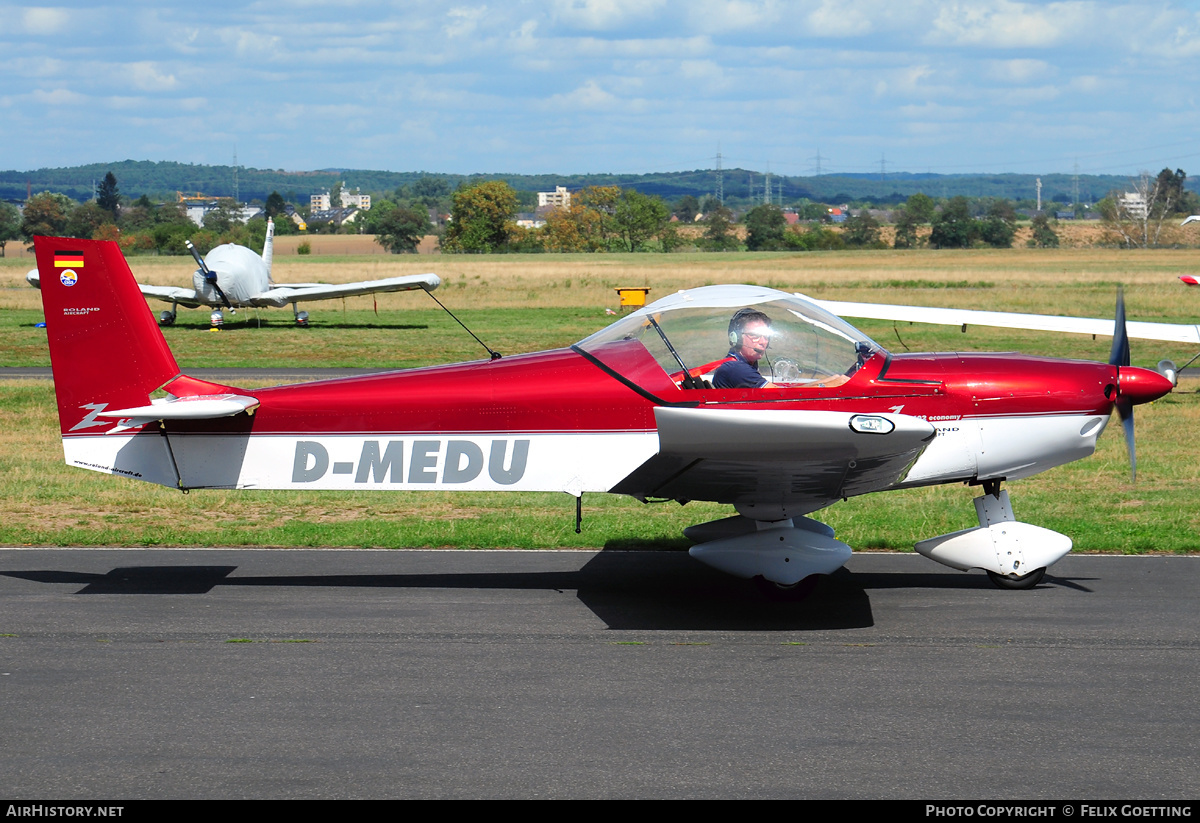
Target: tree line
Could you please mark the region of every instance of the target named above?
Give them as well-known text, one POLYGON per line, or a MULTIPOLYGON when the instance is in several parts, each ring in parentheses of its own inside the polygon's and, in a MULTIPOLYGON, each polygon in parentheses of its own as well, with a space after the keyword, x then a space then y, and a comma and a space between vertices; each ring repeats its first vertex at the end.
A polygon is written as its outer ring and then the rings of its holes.
MULTIPOLYGON (((1012 247, 1020 216, 1011 200, 955 196, 939 201, 920 191, 888 211, 861 206, 835 228, 830 207, 804 199, 789 210, 763 203, 739 215, 715 198, 683 195, 673 205, 656 195, 614 185, 588 186, 573 192, 569 206, 544 213, 544 224, 532 229, 517 225, 518 211, 533 208, 536 194, 517 191, 500 179, 464 183, 454 190, 441 176, 425 175, 386 194, 373 196, 373 209, 359 212, 354 224, 309 219, 308 233, 349 232, 369 234, 392 253, 412 252, 429 233, 437 233, 446 253, 710 251, 799 251, 888 248, 882 229, 885 220, 893 224, 890 246, 898 249, 931 248, 1012 247)), ((222 198, 197 227, 181 203, 154 203, 146 194, 131 202, 121 196, 114 173, 107 172, 93 199, 79 204, 63 194, 45 191, 27 199, 23 214, 10 204, 0 203, 0 256, 8 241, 44 235, 116 240, 126 253, 183 254, 188 239, 203 253, 223 242, 261 248, 266 231, 266 217, 275 218, 277 235, 299 233, 288 211, 310 216, 307 203, 294 207, 276 190, 262 203, 264 216, 242 223, 242 205, 222 198)), ((1186 172, 1166 169, 1156 176, 1145 175, 1128 191, 1116 191, 1096 204, 1113 245, 1146 247, 1158 244, 1165 221, 1182 214, 1200 213, 1200 197, 1185 188, 1186 172)), ((1059 245, 1054 219, 1045 212, 1032 216, 1030 246, 1051 247, 1059 245)))
MULTIPOLYGON (((30 180, 35 187, 64 193, 79 201, 92 197, 93 182, 112 171, 134 199, 145 193, 153 200, 168 200, 176 191, 203 192, 213 196, 233 197, 235 171, 240 198, 264 200, 274 190, 292 202, 306 198, 311 191, 329 189, 340 181, 369 192, 389 192, 414 185, 422 178, 436 179, 450 190, 492 180, 503 180, 521 194, 550 190, 557 184, 576 190, 593 186, 629 188, 673 202, 688 194, 701 200, 714 190, 715 169, 700 169, 646 174, 508 175, 472 175, 342 169, 291 171, 238 166, 126 160, 122 162, 26 171, 0 171, 0 198, 23 198, 30 180)), ((805 199, 826 203, 869 202, 891 207, 902 203, 919 191, 945 200, 955 196, 1016 200, 1029 197, 1034 192, 1035 174, 932 174, 903 172, 886 174, 822 174, 810 176, 772 176, 772 196, 781 192, 789 202, 805 199)), ((1093 203, 1126 183, 1124 176, 1047 174, 1041 176, 1047 200, 1069 203, 1077 187, 1081 202, 1093 203)), ((722 171, 725 204, 741 212, 764 201, 765 175, 753 170, 734 167, 722 171)))

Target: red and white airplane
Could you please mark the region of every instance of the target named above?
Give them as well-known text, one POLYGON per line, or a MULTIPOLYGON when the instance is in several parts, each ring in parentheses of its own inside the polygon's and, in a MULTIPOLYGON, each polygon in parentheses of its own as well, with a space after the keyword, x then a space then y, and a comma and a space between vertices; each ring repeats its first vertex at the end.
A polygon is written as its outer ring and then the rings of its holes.
POLYGON ((922 540, 917 551, 954 569, 983 569, 1002 588, 1030 588, 1072 547, 1069 537, 1016 519, 1001 481, 1023 478, 1090 455, 1115 407, 1132 437, 1132 407, 1167 394, 1174 384, 1159 372, 1130 366, 1120 303, 1112 364, 999 354, 890 354, 850 325, 802 297, 756 286, 714 286, 679 292, 627 316, 567 349, 249 391, 182 375, 115 242, 35 238, 66 463, 176 488, 562 491, 578 498, 585 492, 609 492, 647 499, 702 500, 731 504, 736 516, 688 528, 692 557, 727 572, 784 588, 843 566, 852 552, 827 526, 806 516, 847 497, 888 490, 947 483, 981 484, 984 494, 975 500, 979 527, 922 540), (769 317, 769 346, 762 360, 775 387, 713 389, 707 380, 749 336, 730 319, 750 307, 769 317))
MULTIPOLYGON (((223 323, 222 308, 234 311, 238 308, 281 307, 291 304, 297 325, 308 326, 308 313, 299 309, 299 303, 373 294, 423 289, 428 292, 440 286, 440 279, 435 274, 420 274, 342 284, 312 283, 274 283, 271 277, 274 225, 269 219, 262 255, 235 243, 216 246, 202 259, 189 241, 187 245, 198 266, 193 275, 193 289, 139 284, 138 288, 144 296, 170 303, 171 309, 160 314, 161 325, 171 325, 176 321, 177 305, 192 308, 204 306, 214 309, 213 324, 223 323)), ((26 281, 35 288, 40 288, 41 277, 38 268, 27 273, 26 281)))

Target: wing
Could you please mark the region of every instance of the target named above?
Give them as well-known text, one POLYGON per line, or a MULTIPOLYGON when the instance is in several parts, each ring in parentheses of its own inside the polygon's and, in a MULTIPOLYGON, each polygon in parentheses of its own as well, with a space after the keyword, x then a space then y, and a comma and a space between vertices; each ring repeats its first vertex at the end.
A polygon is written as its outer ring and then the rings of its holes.
POLYGON ((281 307, 289 303, 332 299, 377 293, 407 291, 415 289, 434 290, 440 285, 440 278, 435 274, 422 274, 344 284, 299 284, 295 285, 281 284, 249 301, 253 305, 281 307))
POLYGON ((138 288, 144 296, 184 306, 188 308, 196 308, 203 305, 216 305, 199 297, 195 290, 175 287, 166 287, 138 284, 138 288))
MULTIPOLYGON (((182 305, 189 308, 196 308, 202 305, 213 305, 199 298, 195 290, 173 287, 161 287, 149 285, 138 284, 138 288, 144 296, 182 305)), ((37 268, 27 272, 26 280, 32 287, 40 289, 40 278, 37 268)))
POLYGON ((655 409, 660 451, 610 491, 642 498, 652 497, 742 504, 781 505, 799 514, 814 511, 844 497, 885 489, 899 481, 935 436, 935 428, 927 421, 905 415, 781 410, 750 410, 660 407, 655 409))
MULTIPOLYGON (((833 301, 811 300, 816 304, 837 315, 845 317, 890 320, 959 326, 976 325, 1044 331, 1113 336, 1114 321, 1109 319, 1070 317, 957 309, 833 301)), ((1200 343, 1200 326, 1130 321, 1127 325, 1129 338, 1184 343, 1200 343)))

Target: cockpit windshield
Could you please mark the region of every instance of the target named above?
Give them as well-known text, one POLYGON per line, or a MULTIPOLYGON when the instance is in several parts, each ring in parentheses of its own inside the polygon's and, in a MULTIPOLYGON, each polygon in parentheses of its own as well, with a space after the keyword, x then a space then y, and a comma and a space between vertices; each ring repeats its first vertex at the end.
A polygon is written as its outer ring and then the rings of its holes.
POLYGON ((718 369, 745 346, 759 372, 769 384, 781 387, 835 385, 848 379, 880 347, 852 326, 801 297, 761 287, 745 286, 713 286, 679 292, 645 307, 580 342, 577 347, 638 386, 655 393, 673 384, 681 388, 709 388, 718 369))

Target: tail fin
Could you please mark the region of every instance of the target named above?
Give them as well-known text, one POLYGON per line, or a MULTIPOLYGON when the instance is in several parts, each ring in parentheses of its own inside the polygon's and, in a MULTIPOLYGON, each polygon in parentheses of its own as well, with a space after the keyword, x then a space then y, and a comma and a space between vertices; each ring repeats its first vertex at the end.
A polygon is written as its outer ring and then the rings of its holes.
POLYGON ((179 375, 179 369, 116 242, 35 237, 35 247, 62 433, 98 433, 94 426, 111 426, 111 422, 95 419, 104 408, 120 409, 147 405, 151 393, 179 375))
POLYGON ((268 218, 267 225, 267 231, 264 244, 264 248, 261 256, 266 266, 267 272, 268 283, 274 284, 271 276, 271 272, 273 256, 273 244, 274 226, 273 219, 268 218))

